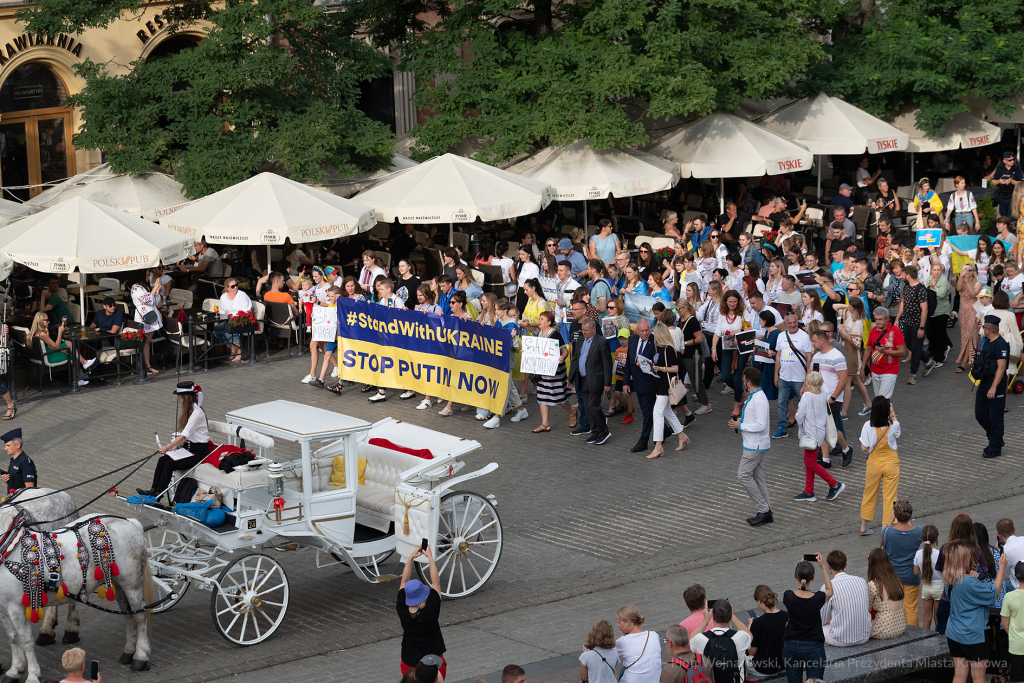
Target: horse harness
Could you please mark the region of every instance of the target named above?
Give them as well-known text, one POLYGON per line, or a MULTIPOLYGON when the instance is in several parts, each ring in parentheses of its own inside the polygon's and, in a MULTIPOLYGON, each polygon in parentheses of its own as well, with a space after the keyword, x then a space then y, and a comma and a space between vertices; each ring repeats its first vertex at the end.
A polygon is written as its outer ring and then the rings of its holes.
POLYGON ((57 532, 45 532, 33 529, 31 513, 15 503, 17 513, 9 526, 0 536, 0 555, 6 568, 22 583, 24 591, 22 601, 27 619, 36 624, 43 615, 43 607, 48 604, 47 592, 55 592, 58 600, 67 597, 88 605, 87 583, 90 552, 95 566, 94 578, 100 582, 96 596, 112 601, 116 598, 112 581, 119 573, 110 536, 100 518, 91 518, 62 530, 74 534, 76 541, 75 553, 82 575, 82 586, 77 595, 71 596, 62 578, 62 560, 66 557, 57 532), (21 549, 21 562, 9 559, 17 544, 21 549), (85 527, 88 541, 87 547, 80 530, 85 527))

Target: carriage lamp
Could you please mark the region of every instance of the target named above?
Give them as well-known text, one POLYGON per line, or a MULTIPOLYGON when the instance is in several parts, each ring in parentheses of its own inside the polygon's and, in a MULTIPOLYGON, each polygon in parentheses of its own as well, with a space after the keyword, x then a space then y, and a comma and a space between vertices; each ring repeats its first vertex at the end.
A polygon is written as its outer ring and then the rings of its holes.
POLYGON ((268 493, 275 501, 282 498, 284 493, 283 470, 283 465, 278 463, 273 463, 269 465, 268 482, 268 493))

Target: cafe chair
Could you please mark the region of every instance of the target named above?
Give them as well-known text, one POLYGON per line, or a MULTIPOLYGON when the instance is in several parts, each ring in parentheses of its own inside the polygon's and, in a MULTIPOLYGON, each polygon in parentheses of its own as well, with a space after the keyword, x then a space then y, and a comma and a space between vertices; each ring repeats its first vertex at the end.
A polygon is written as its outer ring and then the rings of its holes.
POLYGON ((122 286, 119 280, 115 278, 101 278, 98 283, 101 288, 100 294, 107 295, 121 291, 122 286))
POLYGON ((760 222, 754 224, 753 231, 753 235, 755 238, 760 237, 767 233, 772 231, 772 227, 760 222))
MULTIPOLYGON (((36 339, 29 347, 29 360, 31 364, 38 367, 39 375, 39 383, 38 388, 41 393, 42 389, 43 370, 46 369, 51 384, 54 384, 53 377, 53 369, 69 365, 70 351, 70 343, 68 351, 64 352, 68 357, 63 360, 57 361, 53 361, 49 360, 45 343, 41 339, 36 339)), ((70 368, 66 368, 68 371, 68 378, 70 384, 70 368)))
MULTIPOLYGON (((182 354, 190 349, 191 345, 187 329, 184 327, 173 318, 168 318, 165 322, 163 329, 167 339, 172 345, 176 347, 176 370, 180 372, 182 364, 182 354)), ((207 345, 207 340, 197 337, 191 342, 194 342, 195 348, 201 350, 207 345)))
POLYGON ((181 310, 191 309, 194 301, 194 293, 188 290, 172 288, 167 298, 168 310, 169 314, 175 314, 181 310))
POLYGON ((818 221, 820 226, 824 218, 824 210, 820 208, 816 208, 808 207, 805 211, 804 218, 809 221, 818 221))
POLYGON ((215 307, 219 306, 219 299, 213 298, 208 298, 203 300, 202 307, 202 311, 208 313, 215 313, 215 307))
POLYGON ((708 217, 705 212, 689 210, 683 213, 678 225, 684 226, 695 218, 700 217, 706 225, 708 221, 708 217))
POLYGON ((266 307, 266 326, 265 338, 285 339, 287 343, 286 348, 288 355, 291 356, 290 347, 292 337, 294 334, 298 345, 298 326, 295 318, 291 312, 291 308, 288 304, 279 302, 265 302, 266 307))
POLYGON ((377 248, 383 249, 390 236, 390 224, 378 221, 368 233, 367 240, 377 245, 377 248))
MULTIPOLYGON (((265 344, 266 355, 269 359, 269 341, 266 335, 266 306, 265 302, 259 301, 252 301, 253 311, 256 315, 257 321, 257 328, 253 333, 262 337, 265 344)), ((255 351, 255 342, 254 344, 254 353, 255 351)))
POLYGON ((463 254, 468 256, 470 241, 470 236, 466 233, 456 231, 452 233, 453 246, 457 246, 461 247, 463 254))
POLYGON ((703 206, 704 199, 702 196, 695 194, 688 194, 686 200, 686 204, 689 208, 693 209, 697 209, 703 206))
POLYGON ((67 305, 71 318, 68 323, 81 323, 81 306, 77 303, 68 303, 67 305))
POLYGON ((506 296, 506 282, 500 266, 484 264, 480 264, 477 269, 483 276, 483 282, 479 284, 485 292, 491 292, 495 294, 500 298, 506 296))

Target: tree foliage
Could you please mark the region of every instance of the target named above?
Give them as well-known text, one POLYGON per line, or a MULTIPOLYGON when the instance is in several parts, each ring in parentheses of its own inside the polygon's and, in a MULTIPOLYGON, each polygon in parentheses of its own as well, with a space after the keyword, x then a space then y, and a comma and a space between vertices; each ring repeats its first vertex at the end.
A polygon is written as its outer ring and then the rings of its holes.
POLYGON ((442 22, 403 43, 404 67, 418 74, 416 104, 433 112, 425 124, 413 130, 421 157, 441 153, 468 136, 482 136, 490 142, 477 156, 495 162, 524 151, 534 142, 565 144, 589 136, 596 147, 643 144, 647 137, 642 125, 627 113, 630 102, 649 102, 649 117, 702 115, 735 108, 743 97, 764 98, 780 93, 791 80, 804 78, 810 65, 824 57, 822 44, 796 19, 805 0, 595 0, 583 2, 556 2, 545 0, 453 0, 442 22))
MULTIPOLYGON (((360 12, 330 12, 301 0, 262 0, 244 3, 231 0, 223 5, 188 1, 167 7, 165 17, 180 28, 205 18, 211 25, 197 47, 156 59, 133 62, 128 74, 112 74, 106 65, 86 60, 76 67, 86 86, 68 102, 82 109, 83 127, 73 138, 77 148, 103 149, 114 171, 136 173, 156 164, 175 172, 190 196, 202 196, 243 180, 262 170, 282 170, 299 179, 318 179, 326 162, 344 173, 384 167, 394 150, 394 139, 387 126, 371 120, 356 107, 360 83, 390 71, 387 57, 356 36, 363 19, 360 12)), ((149 5, 141 0, 41 0, 23 10, 20 17, 30 31, 45 34, 74 33, 88 27, 102 27, 149 5)), ((401 20, 389 22, 381 15, 382 28, 404 33, 401 20)))
POLYGON ((860 4, 823 0, 809 15, 817 18, 807 25, 830 36, 829 60, 814 66, 801 86, 804 93, 815 94, 821 90, 842 98, 876 115, 892 113, 904 106, 919 104, 918 127, 927 132, 939 134, 945 122, 955 113, 968 110, 966 99, 969 93, 988 97, 996 110, 1008 115, 1015 107, 1011 101, 1024 91, 1024 3, 1020 0, 870 0, 861 0, 860 4))

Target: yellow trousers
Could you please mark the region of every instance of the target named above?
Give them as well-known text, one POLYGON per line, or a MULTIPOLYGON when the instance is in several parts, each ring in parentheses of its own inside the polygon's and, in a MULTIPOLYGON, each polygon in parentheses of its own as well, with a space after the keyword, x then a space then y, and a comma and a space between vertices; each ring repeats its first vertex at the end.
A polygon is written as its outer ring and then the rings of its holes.
POLYGON ((904 595, 904 607, 906 618, 907 626, 919 626, 919 607, 920 585, 914 586, 903 585, 904 595))
POLYGON ((879 448, 867 460, 865 487, 860 514, 861 518, 868 521, 873 520, 879 491, 881 487, 883 500, 882 519, 882 524, 888 524, 892 515, 893 505, 897 498, 897 492, 900 470, 900 462, 898 456, 890 450, 886 453, 878 454, 879 448))

